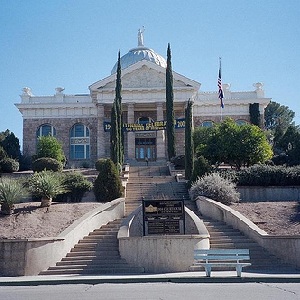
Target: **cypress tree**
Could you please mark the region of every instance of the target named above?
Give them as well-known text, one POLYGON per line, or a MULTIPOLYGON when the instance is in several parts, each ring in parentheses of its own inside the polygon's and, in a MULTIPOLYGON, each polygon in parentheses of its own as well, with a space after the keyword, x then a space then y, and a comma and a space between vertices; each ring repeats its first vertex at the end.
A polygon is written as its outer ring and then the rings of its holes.
POLYGON ((192 132, 192 126, 193 122, 192 109, 193 102, 189 99, 187 105, 185 109, 185 179, 190 180, 192 176, 194 167, 194 148, 192 132))
POLYGON ((121 80, 121 71, 120 54, 120 50, 118 53, 117 76, 116 77, 115 98, 113 104, 111 114, 111 128, 110 132, 111 152, 110 157, 116 166, 122 165, 124 158, 123 136, 122 127, 123 127, 122 120, 122 102, 121 91, 122 87, 121 80))
POLYGON ((119 134, 117 114, 116 102, 114 101, 111 112, 111 120, 110 139, 111 146, 110 151, 110 157, 113 162, 117 165, 119 161, 119 134))
POLYGON ((167 143, 167 147, 168 159, 170 160, 171 158, 176 156, 175 149, 175 142, 174 121, 174 110, 173 103, 174 99, 173 90, 173 76, 172 71, 171 56, 171 52, 170 45, 168 42, 167 54, 167 58, 166 79, 166 116, 167 120, 166 129, 167 143))
POLYGON ((259 108, 259 103, 251 103, 253 104, 249 104, 249 108, 250 120, 251 124, 256 125, 260 127, 261 124, 259 108))
POLYGON ((118 130, 118 144, 119 142, 118 151, 118 164, 122 165, 124 160, 124 149, 123 142, 124 140, 122 126, 123 128, 122 117, 122 99, 121 92, 122 88, 121 77, 121 71, 120 54, 120 50, 118 53, 117 75, 116 81, 115 96, 117 114, 118 130))

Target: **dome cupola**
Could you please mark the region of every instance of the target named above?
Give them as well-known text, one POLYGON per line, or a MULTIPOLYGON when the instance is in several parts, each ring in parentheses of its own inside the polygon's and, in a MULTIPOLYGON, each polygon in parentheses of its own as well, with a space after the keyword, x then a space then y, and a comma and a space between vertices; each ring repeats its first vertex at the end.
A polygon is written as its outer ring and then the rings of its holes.
MULTIPOLYGON (((167 64, 165 59, 160 55, 153 50, 149 48, 144 46, 143 36, 144 28, 138 30, 138 47, 131 49, 128 53, 124 55, 120 58, 121 68, 124 69, 140 61, 145 60, 152 62, 162 67, 166 68, 167 64)), ((112 74, 116 73, 117 69, 117 61, 112 69, 111 74, 112 74)))

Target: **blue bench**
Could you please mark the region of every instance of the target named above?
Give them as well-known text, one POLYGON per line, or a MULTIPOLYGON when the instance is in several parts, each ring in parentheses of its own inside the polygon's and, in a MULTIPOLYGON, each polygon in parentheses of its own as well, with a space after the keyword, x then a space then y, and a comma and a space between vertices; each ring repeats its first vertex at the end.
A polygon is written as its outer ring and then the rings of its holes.
POLYGON ((205 266, 206 276, 211 277, 211 271, 213 267, 231 268, 235 267, 238 277, 241 277, 242 268, 252 264, 249 262, 244 262, 250 260, 249 249, 198 249, 194 251, 194 266, 205 266))

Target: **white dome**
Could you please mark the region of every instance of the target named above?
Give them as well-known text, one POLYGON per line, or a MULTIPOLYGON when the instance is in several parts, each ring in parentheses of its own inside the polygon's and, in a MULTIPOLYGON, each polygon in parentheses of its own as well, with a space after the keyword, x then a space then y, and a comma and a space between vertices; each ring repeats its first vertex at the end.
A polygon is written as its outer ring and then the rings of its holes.
MULTIPOLYGON (((165 59, 153 50, 149 48, 143 46, 139 46, 136 48, 132 48, 134 49, 129 50, 129 52, 121 57, 120 61, 121 65, 121 69, 124 69, 140 61, 145 60, 152 62, 162 67, 166 68, 167 64, 165 59)), ((113 68, 111 72, 111 74, 112 74, 116 73, 117 69, 117 63, 116 63, 113 68)))

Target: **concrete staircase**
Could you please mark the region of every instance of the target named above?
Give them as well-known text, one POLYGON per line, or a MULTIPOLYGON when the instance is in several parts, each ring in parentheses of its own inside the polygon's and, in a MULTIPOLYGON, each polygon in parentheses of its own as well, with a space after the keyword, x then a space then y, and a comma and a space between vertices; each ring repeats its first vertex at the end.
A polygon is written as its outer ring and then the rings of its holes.
POLYGON ((250 239, 240 232, 240 231, 233 228, 225 223, 207 218, 200 215, 204 223, 210 234, 210 246, 215 249, 218 248, 226 249, 229 248, 248 249, 250 250, 251 266, 245 268, 244 270, 248 272, 256 272, 263 271, 264 273, 269 272, 281 272, 292 271, 292 266, 283 263, 280 259, 275 256, 271 254, 254 241, 250 239))
POLYGON ((152 165, 150 166, 134 166, 130 168, 130 175, 129 180, 127 184, 126 191, 126 215, 128 215, 137 208, 141 204, 143 199, 147 200, 160 199, 189 199, 188 193, 187 191, 185 182, 176 182, 175 177, 168 176, 168 166, 162 166, 152 165))
MULTIPOLYGON (((195 211, 204 222, 211 236, 210 242, 212 248, 246 248, 250 250, 251 261, 252 265, 244 270, 256 272, 262 271, 277 272, 292 271, 291 267, 282 263, 279 259, 270 254, 256 243, 243 235, 242 233, 221 222, 215 221, 202 216, 196 210, 195 203, 189 200, 187 188, 185 182, 176 182, 174 176, 168 176, 168 168, 165 164, 149 162, 149 166, 138 164, 130 167, 130 175, 126 191, 125 212, 126 216, 136 209, 142 203, 142 199, 148 200, 155 199, 186 199, 185 204, 191 209, 195 211)), ((60 275, 73 274, 84 275, 117 274, 136 274, 145 272, 142 268, 136 268, 129 265, 119 256, 117 234, 122 220, 116 220, 95 230, 80 241, 62 261, 57 263, 55 267, 50 267, 47 271, 41 272, 41 275, 60 275)))
POLYGON ((121 220, 116 220, 100 228, 95 230, 85 237, 72 249, 70 253, 53 267, 51 267, 47 270, 40 273, 40 275, 65 275, 69 274, 76 275, 90 275, 113 274, 134 274, 143 273, 145 269, 130 266, 127 262, 120 257, 118 247, 117 233, 121 224, 121 220))

